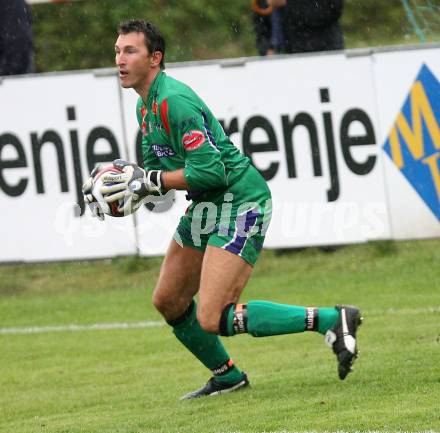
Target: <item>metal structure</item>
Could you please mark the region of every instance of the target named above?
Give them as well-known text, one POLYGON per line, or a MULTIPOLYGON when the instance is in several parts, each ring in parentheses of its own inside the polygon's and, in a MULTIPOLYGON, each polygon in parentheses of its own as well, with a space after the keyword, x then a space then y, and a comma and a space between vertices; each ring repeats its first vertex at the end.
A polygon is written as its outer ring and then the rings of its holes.
POLYGON ((440 4, 431 0, 402 0, 402 3, 410 23, 416 35, 417 35, 421 42, 426 42, 427 36, 431 34, 440 33, 440 4))

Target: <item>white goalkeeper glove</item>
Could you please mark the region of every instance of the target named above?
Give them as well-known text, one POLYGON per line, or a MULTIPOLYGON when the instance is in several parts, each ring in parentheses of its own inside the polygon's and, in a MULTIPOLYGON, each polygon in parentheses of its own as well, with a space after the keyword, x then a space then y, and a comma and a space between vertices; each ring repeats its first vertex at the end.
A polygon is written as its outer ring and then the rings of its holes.
POLYGON ((109 172, 102 175, 101 178, 103 185, 99 190, 107 203, 111 203, 123 199, 123 205, 118 207, 118 211, 127 215, 132 213, 140 207, 143 202, 142 200, 150 194, 156 194, 163 195, 161 178, 162 170, 153 170, 147 171, 141 168, 135 163, 119 159, 113 161, 113 166, 123 171, 120 173, 115 173, 109 172))
POLYGON ((97 172, 101 170, 102 166, 98 164, 92 171, 89 178, 85 181, 82 187, 83 196, 84 202, 89 208, 91 212, 93 217, 97 217, 99 220, 103 221, 105 216, 98 202, 93 195, 94 179, 97 172))

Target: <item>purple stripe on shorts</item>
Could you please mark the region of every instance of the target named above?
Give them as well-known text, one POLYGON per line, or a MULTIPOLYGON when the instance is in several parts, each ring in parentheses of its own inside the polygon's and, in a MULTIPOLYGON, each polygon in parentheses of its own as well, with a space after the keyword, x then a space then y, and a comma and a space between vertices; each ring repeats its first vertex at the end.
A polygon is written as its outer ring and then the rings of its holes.
POLYGON ((233 238, 224 248, 226 250, 235 254, 239 255, 244 247, 245 243, 248 238, 249 231, 253 228, 260 213, 254 210, 256 209, 251 209, 251 210, 243 214, 237 216, 236 226, 237 228, 233 238))

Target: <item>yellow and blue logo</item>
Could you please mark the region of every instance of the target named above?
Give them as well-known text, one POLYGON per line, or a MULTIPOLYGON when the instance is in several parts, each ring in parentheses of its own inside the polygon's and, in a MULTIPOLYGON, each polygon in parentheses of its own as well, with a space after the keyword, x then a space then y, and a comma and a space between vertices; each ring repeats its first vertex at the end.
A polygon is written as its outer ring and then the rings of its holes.
POLYGON ((393 125, 384 145, 384 149, 393 162, 417 192, 440 222, 440 82, 426 65, 423 65, 393 125))

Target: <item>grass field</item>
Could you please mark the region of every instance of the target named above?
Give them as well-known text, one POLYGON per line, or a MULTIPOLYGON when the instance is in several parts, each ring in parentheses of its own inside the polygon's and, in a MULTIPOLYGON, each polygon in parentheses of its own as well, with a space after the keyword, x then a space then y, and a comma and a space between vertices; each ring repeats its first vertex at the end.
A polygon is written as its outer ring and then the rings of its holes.
POLYGON ((265 299, 300 305, 331 305, 342 302, 356 304, 362 308, 365 320, 359 334, 360 357, 355 366, 356 371, 343 382, 337 379, 335 358, 319 335, 309 333, 258 339, 246 335, 224 340, 235 362, 248 372, 252 387, 248 390, 219 397, 181 402, 179 396, 203 384, 210 375, 180 345, 151 306, 150 295, 158 273, 159 259, 124 258, 107 261, 0 267, 0 433, 55 432, 59 433, 210 432, 384 431, 440 431, 440 239, 414 242, 380 243, 345 247, 331 253, 313 249, 279 254, 269 251, 263 253, 242 300, 265 299), (145 328, 64 330, 59 328, 28 329, 32 327, 126 323, 148 322, 153 326, 145 328))

